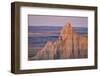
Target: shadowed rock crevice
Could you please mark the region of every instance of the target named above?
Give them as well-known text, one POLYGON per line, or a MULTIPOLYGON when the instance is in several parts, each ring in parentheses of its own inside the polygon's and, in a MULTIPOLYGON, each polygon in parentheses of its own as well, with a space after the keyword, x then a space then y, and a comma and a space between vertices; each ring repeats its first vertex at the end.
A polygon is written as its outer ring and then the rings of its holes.
POLYGON ((59 36, 57 40, 53 42, 52 41, 48 41, 42 49, 38 52, 37 53, 33 58, 32 56, 32 59, 37 60, 41 60, 56 59, 68 59, 83 58, 87 58, 88 52, 87 54, 88 50, 87 48, 88 46, 88 38, 85 36, 81 36, 74 32, 72 28, 71 23, 66 23, 68 24, 65 24, 63 28, 61 30, 59 36))

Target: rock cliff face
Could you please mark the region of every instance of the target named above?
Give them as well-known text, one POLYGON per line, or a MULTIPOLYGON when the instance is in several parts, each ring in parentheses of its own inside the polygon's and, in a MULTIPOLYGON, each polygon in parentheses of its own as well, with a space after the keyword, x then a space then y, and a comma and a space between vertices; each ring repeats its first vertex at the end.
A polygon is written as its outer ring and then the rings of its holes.
POLYGON ((67 25, 66 23, 60 32, 59 37, 56 41, 53 42, 49 41, 48 41, 42 49, 43 50, 41 50, 31 59, 39 60, 54 59, 69 59, 73 58, 71 59, 78 58, 86 58, 88 53, 87 52, 88 48, 87 50, 88 45, 87 41, 88 43, 88 41, 87 37, 81 36, 79 36, 72 30, 71 23, 67 23, 67 25))

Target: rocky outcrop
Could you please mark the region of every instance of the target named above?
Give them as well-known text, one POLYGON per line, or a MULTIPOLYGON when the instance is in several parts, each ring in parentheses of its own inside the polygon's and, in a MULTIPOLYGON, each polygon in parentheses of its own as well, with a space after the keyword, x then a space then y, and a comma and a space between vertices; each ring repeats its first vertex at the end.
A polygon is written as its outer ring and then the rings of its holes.
POLYGON ((48 41, 42 49, 43 50, 41 50, 36 54, 37 55, 32 58, 33 59, 37 59, 35 60, 40 59, 40 60, 43 59, 54 59, 54 55, 56 54, 56 50, 54 45, 53 42, 49 41, 48 41))
POLYGON ((87 44, 88 40, 87 37, 81 36, 79 36, 72 30, 71 23, 67 23, 67 25, 66 23, 60 32, 59 37, 56 41, 53 42, 49 41, 48 41, 42 49, 42 50, 39 51, 32 59, 38 60, 53 59, 63 59, 78 58, 86 58, 87 56, 87 50, 88 42, 87 44))
POLYGON ((79 40, 79 46, 80 52, 80 56, 83 58, 89 56, 87 55, 88 53, 88 39, 85 37, 80 37, 79 40))

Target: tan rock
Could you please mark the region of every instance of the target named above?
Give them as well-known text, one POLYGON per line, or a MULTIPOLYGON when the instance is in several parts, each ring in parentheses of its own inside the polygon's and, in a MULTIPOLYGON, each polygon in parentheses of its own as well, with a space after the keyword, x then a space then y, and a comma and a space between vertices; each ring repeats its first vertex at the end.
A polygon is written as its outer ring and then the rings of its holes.
POLYGON ((87 57, 88 51, 88 38, 86 37, 80 37, 79 40, 79 47, 80 53, 80 57, 84 58, 87 57))
POLYGON ((72 46, 73 49, 73 56, 74 58, 78 58, 79 56, 79 36, 78 35, 74 33, 73 36, 73 45, 72 43, 73 47, 72 46))
POLYGON ((56 41, 53 42, 49 41, 45 44, 45 46, 32 58, 37 60, 40 59, 45 59, 43 60, 48 59, 63 59, 78 58, 85 58, 87 57, 87 53, 88 39, 89 38, 85 37, 80 36, 82 37, 78 36, 75 32, 73 32, 71 25, 71 23, 67 23, 67 25, 66 23, 60 32, 59 37, 56 41))

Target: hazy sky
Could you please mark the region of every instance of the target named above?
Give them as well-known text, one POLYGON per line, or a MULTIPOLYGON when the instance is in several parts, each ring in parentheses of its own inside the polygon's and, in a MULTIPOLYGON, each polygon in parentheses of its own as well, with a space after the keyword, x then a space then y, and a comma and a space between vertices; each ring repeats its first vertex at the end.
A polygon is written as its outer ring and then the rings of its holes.
POLYGON ((73 17, 69 16, 53 16, 47 15, 49 16, 43 15, 29 15, 28 18, 28 25, 31 26, 63 26, 65 23, 70 22, 71 22, 73 28, 74 27, 87 27, 88 23, 88 18, 86 17, 77 17, 71 16, 73 17))

